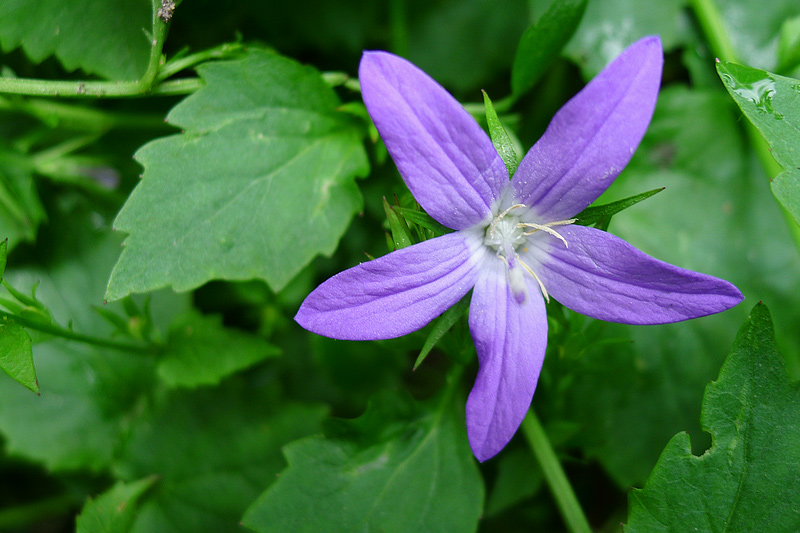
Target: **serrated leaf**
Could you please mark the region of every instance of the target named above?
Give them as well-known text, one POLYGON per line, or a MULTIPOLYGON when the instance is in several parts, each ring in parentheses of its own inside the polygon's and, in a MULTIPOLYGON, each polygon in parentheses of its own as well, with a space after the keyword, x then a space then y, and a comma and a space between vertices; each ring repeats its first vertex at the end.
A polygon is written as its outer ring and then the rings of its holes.
POLYGON ((320 406, 276 402, 265 387, 246 386, 241 380, 227 380, 220 388, 191 391, 172 391, 132 427, 131 434, 116 466, 117 476, 123 479, 137 479, 152 475, 158 476, 158 482, 140 503, 132 533, 146 533, 164 531, 179 533, 210 533, 241 532, 240 519, 246 508, 276 477, 285 464, 281 454, 281 447, 294 440, 318 432, 326 410, 320 406))
POLYGON ((157 370, 159 377, 170 387, 192 387, 217 384, 224 378, 267 358, 280 354, 280 349, 261 338, 244 332, 224 327, 220 316, 205 316, 193 312, 177 318, 171 326, 164 357, 158 363, 157 370))
POLYGON ((87 501, 76 521, 76 533, 128 533, 135 519, 137 510, 137 502, 146 491, 157 481, 157 477, 154 476, 129 483, 119 482, 95 499, 87 501))
POLYGON ((329 438, 313 437, 293 443, 284 449, 289 466, 278 479, 248 510, 242 524, 260 533, 291 531, 297 532, 406 531, 475 531, 483 500, 482 481, 467 443, 462 403, 451 399, 425 408, 407 398, 386 394, 375 400, 361 418, 328 427, 329 438))
POLYGON ((767 523, 772 531, 800 531, 800 509, 797 504, 800 490, 800 385, 789 382, 783 361, 777 350, 770 313, 765 305, 757 304, 740 330, 718 379, 706 388, 701 418, 704 429, 712 434, 713 446, 699 457, 692 454, 688 433, 677 434, 666 446, 644 489, 630 493, 630 512, 626 532, 691 531, 759 531, 767 523))
POLYGON ((172 110, 167 120, 186 129, 186 133, 153 141, 137 151, 136 158, 145 168, 144 176, 116 218, 115 228, 128 234, 121 256, 110 277, 106 298, 112 301, 133 292, 143 292, 170 285, 177 291, 190 290, 212 279, 242 280, 262 277, 275 290, 283 288, 315 255, 332 253, 354 213, 361 209, 362 200, 353 178, 367 174, 368 165, 358 126, 352 117, 335 111, 340 101, 316 71, 273 53, 254 50, 241 59, 206 64, 197 69, 206 85, 172 110))
POLYGON ((785 77, 729 62, 717 63, 717 71, 731 96, 745 115, 759 130, 770 146, 772 154, 784 170, 771 183, 772 192, 791 214, 796 222, 800 223, 800 80, 785 77))
POLYGON ((518 45, 513 64, 511 81, 512 89, 515 94, 520 95, 532 87, 540 77, 555 61, 559 56, 561 51, 575 32, 586 9, 587 0, 553 1, 546 12, 533 24, 523 34, 518 45))
POLYGON ((152 2, 148 0, 84 0, 79 3, 59 0, 3 0, 0 4, 0 45, 4 51, 8 52, 20 46, 31 60, 37 63, 52 55, 56 56, 67 70, 81 69, 107 78, 134 80, 139 78, 144 72, 148 63, 150 44, 146 34, 152 27, 152 2))
POLYGON ((30 337, 23 327, 9 320, 4 320, 0 324, 0 368, 12 378, 35 393, 39 394, 39 387, 33 361, 30 337))
POLYGON ((489 97, 485 91, 482 91, 484 100, 486 119, 491 140, 494 146, 504 163, 507 169, 509 177, 513 177, 519 163, 519 158, 514 145, 508 133, 500 121, 489 97))

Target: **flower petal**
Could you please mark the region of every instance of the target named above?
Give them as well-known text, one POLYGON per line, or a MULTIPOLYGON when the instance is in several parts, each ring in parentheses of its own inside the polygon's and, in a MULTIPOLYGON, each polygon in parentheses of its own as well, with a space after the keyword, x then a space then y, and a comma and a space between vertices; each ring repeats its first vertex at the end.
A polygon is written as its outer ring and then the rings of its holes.
POLYGON ((315 289, 304 301, 295 317, 296 321, 309 331, 332 338, 346 340, 369 340, 395 338, 419 329, 453 305, 473 287, 481 259, 486 254, 476 232, 456 232, 401 249, 379 258, 356 266, 332 277, 315 289))
POLYGON ((557 112, 546 131, 521 162, 514 176, 513 184, 517 200, 532 207, 543 222, 567 219, 583 210, 607 188, 627 164, 642 138, 651 120, 659 88, 663 61, 663 53, 659 37, 651 36, 640 40, 630 46, 601 72, 582 90, 557 112))
POLYGON ((427 213, 444 225, 454 229, 465 229, 481 221, 490 214, 490 208, 508 181, 508 174, 504 164, 487 135, 477 123, 449 93, 420 69, 404 59, 385 52, 364 52, 359 69, 359 78, 366 107, 401 174, 413 195, 427 213))
POLYGON ((744 298, 739 290, 729 282, 707 275, 677 267, 649 256, 614 235, 592 228, 572 225, 558 229, 569 245, 552 238, 532 239, 526 259, 541 279, 551 296, 574 311, 602 320, 631 324, 658 324, 682 321, 724 311, 738 304, 744 298))
POLYGON ((477 350, 480 367, 475 383, 467 401, 466 414, 469 441, 474 454, 482 462, 496 455, 514 435, 529 409, 545 354, 547 339, 547 322, 544 302, 539 288, 530 276, 526 276, 527 295, 523 303, 519 304, 509 288, 505 266, 500 260, 486 262, 474 288, 469 315, 469 326, 477 350))

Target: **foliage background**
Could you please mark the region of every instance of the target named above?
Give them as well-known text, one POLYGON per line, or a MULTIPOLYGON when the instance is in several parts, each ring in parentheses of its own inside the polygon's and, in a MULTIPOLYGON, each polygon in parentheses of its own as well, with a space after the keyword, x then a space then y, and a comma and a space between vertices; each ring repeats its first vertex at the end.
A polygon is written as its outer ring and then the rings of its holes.
MULTIPOLYGON (((800 281, 796 224, 783 213, 769 186, 774 174, 750 125, 714 68, 719 42, 700 16, 708 2, 589 0, 573 36, 570 14, 554 19, 551 2, 471 0, 311 0, 306 3, 187 0, 176 7, 162 51, 169 62, 152 72, 150 37, 159 39, 148 0, 65 2, 58 0, 0 1, 1 79, 61 80, 65 87, 44 84, 46 97, 17 94, 0 84, 0 237, 9 239, 5 281, 32 299, 5 292, 1 358, 32 343, 39 396, 0 374, 0 529, 14 531, 255 531, 374 530, 485 531, 560 530, 564 525, 522 431, 497 458, 478 466, 466 445, 462 406, 478 366, 462 318, 415 371, 411 370, 431 327, 402 339, 364 343, 335 341, 307 334, 291 319, 305 296, 324 278, 394 247, 382 201, 413 208, 413 201, 370 124, 354 82, 362 49, 387 49, 407 57, 439 81, 482 120, 481 88, 487 90, 523 151, 535 142, 556 110, 629 43, 647 34, 660 34, 666 54, 663 84, 653 123, 635 156, 599 204, 664 186, 662 193, 613 217, 609 230, 659 259, 730 280, 744 292, 746 303, 721 315, 666 326, 634 327, 596 322, 551 303, 549 348, 534 404, 593 528, 616 532, 628 514, 627 491, 644 484, 673 434, 687 430, 696 456, 710 448, 713 420, 701 419, 704 390, 717 377, 741 324, 764 333, 746 352, 757 358, 771 341, 768 311, 749 312, 758 301, 773 310, 776 375, 800 378, 800 281), (537 21, 555 26, 569 41, 552 43, 530 88, 512 85, 515 52, 527 28, 537 21), (148 79, 153 85, 135 85, 125 97, 93 98, 94 81, 148 79), (67 330, 124 345, 110 346, 64 338, 67 330), (36 329, 35 324, 56 324, 62 334, 36 329)), ((730 60, 793 78, 800 77, 800 11, 795 0, 718 2, 718 31, 730 41, 730 60)), ((800 125, 800 103, 767 95, 738 103, 759 126, 788 169, 800 138, 770 133, 764 122, 779 114, 800 125), (774 139, 790 139, 779 154, 774 139)), ((790 437, 783 452, 769 457, 770 466, 797 456, 790 437)), ((796 421, 797 394, 788 391, 782 401, 796 421)), ((781 199, 786 204, 800 197, 791 186, 781 199)))

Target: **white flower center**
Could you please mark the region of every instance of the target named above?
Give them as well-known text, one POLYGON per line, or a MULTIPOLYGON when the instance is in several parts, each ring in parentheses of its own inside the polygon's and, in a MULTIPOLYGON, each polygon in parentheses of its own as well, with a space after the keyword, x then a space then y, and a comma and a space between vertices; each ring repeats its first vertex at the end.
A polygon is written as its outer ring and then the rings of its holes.
POLYGON ((549 303, 549 295, 542 281, 528 265, 522 261, 517 250, 527 251, 528 237, 541 230, 559 240, 568 248, 567 240, 552 227, 573 224, 577 219, 571 219, 541 224, 529 222, 522 222, 520 216, 512 214, 515 209, 526 208, 525 204, 514 204, 497 215, 487 227, 483 241, 485 245, 495 250, 497 256, 507 265, 509 286, 518 302, 522 303, 526 295, 526 288, 523 269, 536 280, 545 299, 549 303))

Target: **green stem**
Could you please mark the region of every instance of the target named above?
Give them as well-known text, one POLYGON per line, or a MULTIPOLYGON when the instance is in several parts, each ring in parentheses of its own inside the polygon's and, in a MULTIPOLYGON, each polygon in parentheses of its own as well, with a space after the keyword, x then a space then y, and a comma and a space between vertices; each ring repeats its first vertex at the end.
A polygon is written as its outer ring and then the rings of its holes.
POLYGON ((157 81, 162 81, 174 75, 183 70, 193 67, 198 64, 213 59, 220 59, 233 58, 239 55, 245 50, 245 46, 241 43, 225 43, 216 47, 192 54, 170 60, 162 66, 157 76, 157 81))
POLYGON ((581 507, 539 420, 531 408, 522 423, 522 430, 532 450, 542 469, 546 481, 560 510, 562 516, 570 532, 575 533, 591 533, 591 529, 581 507))
POLYGON ((10 320, 30 329, 55 336, 95 346, 114 349, 131 353, 144 354, 149 354, 153 351, 150 347, 137 345, 79 334, 59 326, 25 318, 25 317, 0 311, 0 319, 10 320))
MULTIPOLYGON (((720 12, 713 0, 688 0, 705 35, 713 54, 722 61, 739 62, 724 26, 720 12)), ((771 180, 784 170, 773 157, 768 144, 756 127, 750 121, 746 119, 745 126, 748 137, 767 176, 771 180)), ((785 220, 796 248, 800 251, 800 227, 783 205, 779 203, 782 215, 785 220)))
MULTIPOLYGON (((34 96, 76 97, 116 97, 137 96, 150 93, 163 62, 162 51, 167 33, 168 25, 156 15, 157 8, 154 4, 153 17, 153 30, 149 60, 147 68, 141 78, 135 81, 81 81, 47 80, 27 78, 16 78, 0 77, 0 93, 19 94, 34 96)), ((155 94, 164 94, 162 91, 155 94)))

